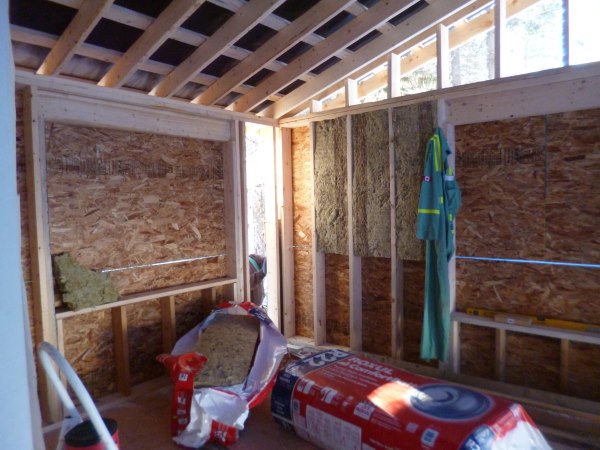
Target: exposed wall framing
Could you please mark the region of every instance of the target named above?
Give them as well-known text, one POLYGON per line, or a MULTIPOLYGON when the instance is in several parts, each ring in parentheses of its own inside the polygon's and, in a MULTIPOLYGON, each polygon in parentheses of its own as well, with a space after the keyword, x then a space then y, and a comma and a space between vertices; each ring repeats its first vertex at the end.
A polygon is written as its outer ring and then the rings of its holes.
MULTIPOLYGON (((240 234, 240 222, 238 141, 234 122, 178 113, 174 107, 168 112, 159 112, 135 104, 135 97, 123 96, 131 103, 115 105, 98 98, 92 102, 84 97, 63 97, 48 89, 25 88, 24 112, 25 152, 28 156, 29 183, 26 190, 29 197, 29 223, 34 224, 27 236, 35 236, 32 246, 37 268, 46 260, 46 268, 32 272, 32 303, 36 320, 34 336, 36 342, 47 339, 66 355, 94 396, 114 391, 129 394, 132 385, 162 374, 164 370, 154 360, 156 354, 169 350, 185 322, 177 321, 177 312, 186 308, 186 299, 205 305, 193 315, 198 319, 210 309, 219 294, 234 300, 243 298, 240 234), (79 311, 55 311, 50 254, 70 251, 83 266, 99 270, 122 269, 110 273, 121 294, 119 302, 79 311), (188 236, 172 236, 182 232, 188 236), (171 136, 163 139, 161 132, 171 136)), ((42 386, 41 395, 46 421, 58 420, 61 416, 57 400, 42 386)), ((58 90, 71 88, 58 83, 58 90)))
MULTIPOLYGON (((535 151, 527 157, 527 149, 542 145, 548 149, 548 159, 540 166, 533 165, 526 176, 507 176, 506 188, 535 208, 535 201, 525 199, 525 180, 529 180, 537 186, 547 170, 549 178, 566 184, 554 194, 559 196, 550 205, 576 204, 576 199, 568 196, 583 188, 581 198, 600 197, 587 182, 595 177, 584 177, 590 161, 581 155, 584 150, 568 146, 566 156, 559 153, 571 131, 564 131, 560 137, 553 137, 549 124, 563 116, 567 122, 564 126, 557 123, 556 129, 576 130, 571 124, 582 123, 586 134, 593 126, 575 112, 568 112, 600 107, 597 85, 600 81, 600 65, 594 64, 583 67, 552 70, 541 74, 518 76, 505 80, 481 83, 475 86, 450 88, 434 94, 421 94, 402 99, 385 100, 375 105, 361 104, 335 111, 317 112, 304 117, 281 120, 282 125, 294 127, 318 121, 352 116, 361 113, 431 101, 437 101, 438 118, 433 122, 442 125, 452 148, 455 141, 455 126, 516 117, 525 123, 511 126, 526 136, 537 128, 536 118, 525 118, 546 113, 546 120, 541 122, 542 130, 547 129, 547 138, 541 143, 535 139, 528 145, 523 145, 518 156, 521 162, 537 160, 535 151), (559 97, 543 95, 550 90, 564 93, 559 97), (561 171, 552 173, 552 157, 561 171), (574 167, 573 176, 564 172, 566 167, 574 167)), ((528 397, 537 395, 535 389, 520 390, 513 384, 532 378, 543 378, 545 367, 551 376, 536 384, 536 388, 574 395, 596 395, 593 381, 582 372, 596 373, 595 365, 598 339, 588 333, 560 330, 539 326, 522 327, 458 313, 453 314, 453 335, 451 360, 437 376, 448 377, 453 373, 463 372, 468 375, 457 375, 472 383, 483 383, 483 378, 496 379, 509 384, 495 383, 496 387, 528 397), (534 354, 521 355, 520 350, 544 345, 544 349, 534 354), (522 362, 527 358, 536 362, 535 370, 526 369, 522 362), (574 380, 587 383, 587 389, 574 385, 574 380), (584 362, 585 354, 591 358, 588 363, 584 362), (581 365, 574 369, 574 361, 581 365)), ((424 364, 418 357, 422 317, 423 262, 396 261, 396 270, 392 270, 392 287, 395 279, 400 292, 401 310, 393 314, 392 325, 399 318, 402 325, 391 331, 391 345, 401 348, 392 355, 403 354, 402 359, 424 364)), ((582 278, 576 277, 571 284, 568 273, 574 268, 551 267, 546 278, 532 285, 551 293, 552 278, 561 277, 569 286, 564 293, 580 289, 588 299, 594 296, 588 288, 597 290, 597 283, 584 281, 587 272, 594 275, 597 269, 581 269, 582 278)), ((580 246, 573 246, 565 239, 576 223, 569 214, 553 214, 552 220, 568 220, 554 228, 558 234, 551 242, 561 243, 554 254, 578 254, 580 246)), ((459 183, 471 177, 486 181, 491 175, 487 172, 477 173, 461 167, 463 156, 459 155, 456 164, 459 183)), ((600 413, 597 404, 584 404, 572 397, 567 400, 549 395, 545 400, 566 402, 572 407, 600 413)), ((521 242, 531 242, 534 257, 540 234, 534 223, 531 236, 519 237, 521 242)), ((457 242, 462 245, 462 233, 470 233, 468 222, 479 223, 467 214, 458 230, 457 242)), ((528 304, 528 314, 534 314, 547 298, 536 294, 528 304)), ((514 217, 498 229, 491 239, 502 239, 507 229, 517 227, 514 217)), ((467 264, 459 259, 456 276, 459 280, 457 300, 462 302, 461 277, 467 264)), ((478 307, 494 306, 494 285, 490 294, 481 294, 487 303, 478 302, 478 307)), ((367 296, 363 279, 361 300, 363 317, 367 313, 367 296)), ((579 318, 597 316, 588 305, 582 305, 579 318)), ((582 211, 582 229, 590 230, 587 213, 582 211)), ((552 187, 541 182, 541 194, 552 194, 552 187)), ((370 341, 366 335, 368 328, 363 320, 362 337, 363 345, 370 341)), ((507 254, 518 244, 504 240, 507 254)), ((473 270, 486 262, 469 262, 469 270, 473 270)), ((486 214, 486 209, 475 209, 469 214, 486 214)), ((465 245, 481 245, 481 238, 465 245)), ((597 138, 586 136, 586 142, 597 142, 597 138)), ((593 205, 588 214, 599 216, 593 205)), ((568 301, 562 304, 568 311, 572 304, 568 301)), ((396 200, 393 195, 389 197, 393 205, 396 200)), ((531 270, 519 267, 526 274, 531 270)), ((548 315, 553 311, 540 309, 548 315)), ((496 220, 504 220, 496 213, 496 220)), ((469 208, 466 204, 460 214, 469 208)), ((364 272, 365 258, 361 262, 364 272)), ((481 280, 482 272, 475 276, 481 280)), ((474 148, 481 146, 473 141, 474 148)), ((482 193, 474 198, 483 198, 482 193)))

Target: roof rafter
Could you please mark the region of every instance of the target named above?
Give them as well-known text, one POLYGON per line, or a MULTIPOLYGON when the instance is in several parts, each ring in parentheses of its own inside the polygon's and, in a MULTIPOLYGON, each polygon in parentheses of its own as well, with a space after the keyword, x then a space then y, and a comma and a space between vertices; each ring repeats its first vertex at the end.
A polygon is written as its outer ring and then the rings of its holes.
MULTIPOLYGON (((457 22, 465 18, 464 10, 451 16, 441 22, 447 26, 457 24, 450 32, 450 50, 466 43, 478 35, 494 28, 494 13, 492 9, 476 17, 468 22, 464 20, 457 22)), ((430 43, 423 47, 410 50, 434 32, 434 27, 430 27, 392 52, 398 54, 411 50, 411 54, 401 59, 401 75, 405 76, 421 67, 431 60, 436 57, 435 41, 430 43)), ((371 78, 358 85, 359 99, 387 85, 386 72, 382 71, 377 73, 371 78)), ((536 4, 541 0, 514 0, 507 5, 507 16, 511 17, 536 4)), ((359 78, 383 63, 384 59, 380 58, 351 76, 359 78)), ((468 8, 477 10, 489 4, 489 0, 479 0, 468 8)), ((344 106, 343 101, 337 99, 327 104, 326 109, 332 109, 344 106)), ((321 95, 328 95, 338 89, 342 88, 342 83, 340 82, 324 91, 321 95)))
MULTIPOLYGON (((106 19, 143 30, 146 30, 154 21, 153 17, 113 4, 104 15, 106 19)), ((171 38, 177 41, 197 47, 206 41, 208 37, 200 33, 194 31, 179 27, 172 33, 171 38)), ((233 45, 223 52, 223 55, 236 59, 241 60, 252 54, 251 51, 233 45)), ((48 0, 55 3, 77 9, 83 4, 85 0, 48 0)), ((267 68, 276 71, 286 66, 277 60, 269 62, 267 68)), ((313 77, 309 74, 305 74, 302 79, 310 79, 313 77)))
POLYGON ((350 74, 362 68, 373 61, 396 48, 426 28, 439 23, 447 17, 475 2, 475 0, 446 0, 442 2, 439 1, 416 13, 408 20, 401 22, 396 28, 398 32, 386 34, 361 48, 350 57, 344 59, 312 80, 299 87, 269 107, 259 113, 260 115, 279 119, 307 99, 312 98, 350 74))
POLYGON ((149 94, 163 97, 170 96, 178 90, 195 75, 211 63, 229 47, 281 4, 285 0, 252 0, 240 9, 218 30, 200 46, 184 61, 161 81, 149 94))
POLYGON ((301 75, 309 71, 332 56, 339 50, 346 47, 362 37, 381 24, 405 9, 415 4, 418 0, 404 0, 400 2, 396 0, 385 0, 378 3, 305 53, 301 55, 287 66, 269 77, 249 92, 229 106, 228 109, 247 112, 259 104, 271 94, 280 90, 295 80, 301 75))
POLYGON ((64 64, 68 61, 75 52, 78 46, 82 44, 102 17, 104 13, 111 5, 114 0, 90 0, 83 3, 78 11, 44 61, 37 71, 38 74, 45 75, 53 75, 59 73, 64 64))
MULTIPOLYGON (((59 39, 55 36, 44 32, 29 29, 15 25, 11 25, 10 32, 12 41, 33 45, 46 48, 52 48, 59 39)), ((122 53, 115 50, 108 49, 89 44, 84 43, 77 49, 76 54, 88 58, 109 63, 115 63, 122 57, 122 53)), ((139 69, 147 72, 161 75, 165 75, 171 72, 175 66, 152 60, 148 60, 140 65, 139 69)), ((200 84, 207 85, 212 83, 216 80, 215 76, 199 73, 191 81, 200 84)), ((246 93, 252 88, 246 85, 240 85, 234 91, 242 94, 246 93)), ((270 96, 270 100, 275 101, 283 96, 275 94, 270 96)))
POLYGON ((98 83, 98 85, 108 87, 119 87, 123 85, 129 76, 157 50, 184 21, 188 19, 205 0, 173 0, 159 16, 144 32, 138 39, 123 55, 104 76, 98 83))
POLYGON ((238 85, 255 74, 267 63, 273 60, 286 50, 300 41, 303 37, 317 28, 338 13, 355 0, 328 0, 324 5, 319 4, 306 12, 296 20, 275 35, 253 53, 251 57, 246 58, 212 85, 192 102, 207 105, 211 105, 218 101, 238 85))

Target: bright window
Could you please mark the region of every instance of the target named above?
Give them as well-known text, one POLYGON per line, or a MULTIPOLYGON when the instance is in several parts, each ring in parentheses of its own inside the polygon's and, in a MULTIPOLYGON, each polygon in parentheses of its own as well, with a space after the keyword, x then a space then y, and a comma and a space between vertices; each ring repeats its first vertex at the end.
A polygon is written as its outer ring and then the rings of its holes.
POLYGON ((600 61, 600 27, 597 20, 600 16, 600 0, 569 0, 570 43, 570 64, 579 64, 596 61, 600 61))
POLYGON ((505 50, 503 65, 502 76, 508 76, 564 66, 563 35, 563 0, 541 0, 534 5, 508 19, 506 23, 506 28, 502 44, 505 50))

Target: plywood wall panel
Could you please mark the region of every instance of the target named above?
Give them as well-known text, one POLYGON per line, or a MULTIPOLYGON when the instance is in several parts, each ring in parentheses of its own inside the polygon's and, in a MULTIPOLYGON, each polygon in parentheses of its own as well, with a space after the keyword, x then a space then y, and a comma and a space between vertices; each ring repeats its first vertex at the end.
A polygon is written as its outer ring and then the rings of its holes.
POLYGON ((349 263, 347 255, 325 254, 325 261, 326 321, 326 339, 327 343, 346 346, 350 346, 349 323, 349 263))
POLYGON ((435 102, 428 102, 395 108, 392 111, 395 153, 396 201, 396 223, 397 257, 403 260, 424 260, 424 243, 416 238, 417 211, 427 143, 437 125, 437 107, 435 102))
POLYGON ((315 123, 314 181, 317 247, 318 251, 325 253, 348 254, 348 201, 347 188, 348 184, 347 175, 347 142, 346 117, 336 118, 315 123))
POLYGON ((495 330, 488 328, 462 324, 460 327, 460 353, 461 357, 460 372, 466 375, 476 376, 488 378, 494 378, 495 370, 495 330))
POLYGON ((411 362, 421 362, 420 357, 420 348, 422 328, 424 293, 425 269, 425 261, 403 261, 403 292, 404 314, 404 325, 402 333, 404 352, 404 359, 411 362))
POLYGON ((97 398, 116 391, 116 368, 114 360, 112 319, 110 310, 103 310, 98 312, 75 316, 64 320, 64 336, 65 356, 80 378, 93 398, 97 398))
POLYGON ((546 219, 546 259, 583 263, 600 264, 600 238, 598 232, 600 213, 600 140, 600 109, 550 115, 546 117, 548 162, 548 183, 545 221, 546 219))
POLYGON ((313 325, 312 258, 312 247, 313 243, 312 226, 313 203, 312 196, 312 159, 309 127, 292 128, 292 165, 293 213, 294 217, 293 228, 294 262, 295 318, 297 335, 312 338, 314 331, 313 325))
POLYGON ((456 173, 462 192, 463 202, 457 218, 458 241, 457 250, 458 255, 506 258, 541 259, 544 255, 544 209, 545 173, 544 118, 540 117, 518 119, 460 126, 456 127, 456 173))
MULTIPOLYGON (((143 265, 203 256, 224 254, 225 250, 223 203, 222 143, 113 130, 46 124, 49 216, 51 249, 52 254, 68 252, 84 267, 101 270, 143 265)), ((225 276, 225 259, 221 258, 216 261, 182 263, 178 267, 158 266, 112 273, 111 277, 122 294, 225 276)))
POLYGON ((201 292, 194 292, 176 296, 175 300, 176 326, 175 332, 177 340, 191 329, 197 325, 209 315, 213 308, 213 303, 210 298, 203 298, 201 292))
POLYGON ((507 336, 506 367, 506 376, 507 382, 530 387, 537 389, 559 392, 560 348, 560 340, 509 332, 507 336))
POLYGON ((158 377, 164 374, 164 366, 156 361, 156 355, 163 353, 161 311, 159 300, 153 300, 144 303, 144 307, 140 308, 136 305, 129 305, 126 309, 128 328, 129 354, 131 380, 132 386, 158 377))
POLYGON ((568 394, 596 401, 600 401, 600 383, 597 381, 600 380, 600 346, 581 343, 571 343, 569 353, 569 361, 568 394))
POLYGON ((391 330, 391 261, 387 258, 371 258, 362 258, 362 338, 363 350, 381 355, 391 356, 391 341, 392 337, 391 330))
POLYGON ((353 218, 354 254, 364 257, 390 257, 390 237, 391 232, 390 215, 390 187, 388 121, 387 109, 351 116, 351 124, 353 163, 353 199, 353 218))

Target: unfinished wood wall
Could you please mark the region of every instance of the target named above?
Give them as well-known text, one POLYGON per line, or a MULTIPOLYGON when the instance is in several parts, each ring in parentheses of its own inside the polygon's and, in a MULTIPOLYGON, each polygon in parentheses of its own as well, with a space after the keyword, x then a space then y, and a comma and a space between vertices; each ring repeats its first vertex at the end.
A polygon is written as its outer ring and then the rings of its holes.
POLYGON ((312 220, 313 203, 312 194, 312 163, 310 130, 308 126, 292 129, 291 137, 293 206, 293 236, 295 319, 296 335, 312 338, 314 333, 313 320, 314 316, 313 311, 312 249, 314 238, 312 220))
MULTIPOLYGON (((152 264, 225 254, 223 178, 223 143, 186 138, 48 123, 46 129, 48 201, 51 254, 69 252, 84 267, 97 270, 128 268, 109 273, 112 281, 122 295, 227 276, 225 256, 163 265, 152 264)), ((116 390, 111 311, 106 310, 72 317, 64 320, 65 355, 95 397, 116 390)), ((156 355, 164 351, 161 327, 161 306, 158 299, 126 307, 128 331, 131 383, 136 384, 162 375, 165 371, 155 360, 156 355)), ((205 316, 212 305, 212 299, 203 299, 201 293, 175 297, 176 313, 185 316, 178 324, 177 335, 181 335, 205 316)))
MULTIPOLYGON (((600 242, 597 231, 600 224, 600 186, 597 182, 600 176, 600 110, 591 110, 492 122, 456 127, 457 175, 463 194, 463 205, 458 216, 457 255, 472 256, 600 264, 600 242)), ((464 312, 468 307, 592 323, 600 323, 600 302, 596 301, 600 287, 600 269, 498 262, 459 260, 457 264, 457 309, 464 312)), ((558 392, 560 381, 560 342, 554 339, 507 333, 507 381, 558 392)), ((569 355, 569 373, 568 394, 600 400, 600 347, 583 344, 571 344, 569 355)), ((480 327, 462 326, 461 369, 465 373, 486 376, 493 375, 493 360, 494 332, 480 327)))

